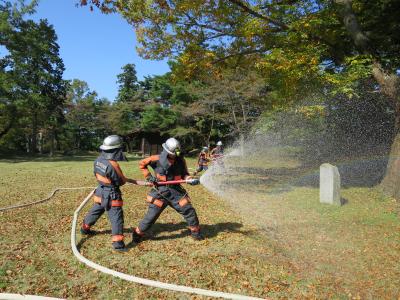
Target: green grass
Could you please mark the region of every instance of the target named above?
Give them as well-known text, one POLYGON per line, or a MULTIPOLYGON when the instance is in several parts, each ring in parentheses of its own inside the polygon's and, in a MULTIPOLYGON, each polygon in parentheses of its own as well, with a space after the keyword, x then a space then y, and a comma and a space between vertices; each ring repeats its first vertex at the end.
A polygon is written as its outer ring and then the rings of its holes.
MULTIPOLYGON (((112 252, 109 233, 110 227, 106 217, 102 217, 95 227, 99 234, 89 238, 78 238, 83 255, 105 266, 134 275, 167 282, 258 296, 267 296, 270 287, 279 290, 286 287, 278 285, 286 275, 282 273, 281 266, 267 263, 267 258, 275 255, 272 249, 259 242, 261 231, 254 226, 243 224, 240 216, 231 211, 223 201, 211 195, 201 186, 188 188, 202 224, 206 240, 198 243, 188 237, 186 226, 181 216, 171 209, 167 209, 153 228, 150 237, 124 255, 112 252)), ((101 274, 79 263, 74 257, 70 249, 70 229, 73 212, 89 191, 64 191, 57 194, 51 201, 33 207, 0 213, 2 221, 0 225, 2 246, 0 250, 1 264, 1 292, 32 294, 83 299, 122 299, 129 298, 142 299, 189 298, 189 295, 160 290, 130 283, 101 274)), ((92 172, 93 157, 64 161, 58 158, 52 161, 35 160, 31 161, 0 161, 0 176, 2 180, 0 188, 0 206, 39 200, 56 187, 90 186, 95 184, 92 172)), ((124 208, 126 229, 136 225, 146 211, 145 197, 147 188, 126 185, 123 189, 125 202, 124 208)), ((121 164, 124 171, 130 177, 141 178, 136 160, 121 164)))
MULTIPOLYGON (((345 299, 357 297, 368 299, 394 299, 400 296, 400 222, 396 213, 397 202, 383 196, 377 188, 351 187, 343 190, 343 196, 349 202, 341 207, 321 205, 318 200, 318 189, 312 186, 288 185, 289 179, 311 171, 301 169, 301 164, 294 159, 279 161, 279 156, 262 160, 251 160, 247 166, 243 161, 235 161, 236 166, 242 164, 240 172, 217 179, 231 183, 224 186, 224 199, 212 195, 203 186, 187 187, 197 211, 207 240, 197 243, 188 237, 185 223, 179 214, 168 208, 153 227, 148 238, 125 254, 111 252, 108 220, 104 215, 94 227, 100 233, 89 238, 77 236, 82 255, 100 264, 130 274, 166 282, 261 297, 282 298, 324 298, 345 299), (261 173, 250 173, 256 166, 261 173)), ((70 249, 70 229, 73 212, 89 191, 62 191, 50 201, 33 207, 0 213, 0 258, 0 292, 21 293, 80 299, 188 299, 194 296, 151 288, 116 279, 88 268, 75 259, 70 249)), ((0 160, 0 208, 15 203, 28 202, 41 199, 56 187, 91 186, 95 184, 92 172, 93 155, 74 158, 0 160)), ((145 196, 148 188, 132 186, 123 186, 124 199, 125 226, 127 230, 138 223, 146 211, 145 196)), ((140 178, 137 159, 122 163, 122 168, 129 177, 140 178)), ((195 161, 189 158, 189 166, 194 167, 195 161)), ((89 207, 81 215, 81 220, 89 207)))

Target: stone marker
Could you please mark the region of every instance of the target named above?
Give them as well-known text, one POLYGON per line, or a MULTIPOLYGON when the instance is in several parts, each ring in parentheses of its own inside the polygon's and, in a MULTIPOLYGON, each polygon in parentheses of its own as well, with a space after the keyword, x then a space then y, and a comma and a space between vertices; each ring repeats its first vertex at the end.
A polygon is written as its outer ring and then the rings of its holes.
POLYGON ((323 203, 333 204, 341 206, 342 204, 340 192, 340 175, 337 167, 332 165, 328 163, 325 163, 320 166, 320 202, 323 203))

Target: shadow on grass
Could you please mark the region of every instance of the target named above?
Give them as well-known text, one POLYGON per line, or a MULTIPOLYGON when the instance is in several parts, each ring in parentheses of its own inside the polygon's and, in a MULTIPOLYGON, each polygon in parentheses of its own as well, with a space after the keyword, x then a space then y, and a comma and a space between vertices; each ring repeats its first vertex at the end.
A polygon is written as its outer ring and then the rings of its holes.
MULTIPOLYGON (((181 222, 176 224, 168 223, 155 223, 149 232, 144 238, 144 240, 153 240, 157 241, 177 239, 190 236, 190 234, 186 222, 181 222), (159 234, 164 232, 171 233, 165 236, 158 236, 159 234)), ((239 230, 243 225, 239 223, 231 222, 224 222, 226 223, 208 224, 201 224, 201 231, 203 235, 206 239, 216 237, 219 233, 224 232, 228 232, 241 234, 246 235, 250 235, 256 231, 254 230, 239 230)), ((111 230, 104 230, 100 231, 94 231, 94 234, 88 235, 81 239, 77 245, 78 250, 80 250, 84 243, 88 240, 94 236, 99 235, 111 235, 111 230)), ((126 236, 127 244, 127 248, 131 248, 136 245, 130 241, 131 237, 129 236, 133 229, 124 229, 124 234, 130 234, 126 236)))
MULTIPOLYGON (((233 167, 230 172, 221 180, 221 189, 225 186, 229 189, 231 185, 233 189, 241 189, 245 190, 251 188, 255 192, 266 192, 276 194, 287 192, 291 190, 295 187, 308 187, 319 188, 319 165, 309 166, 310 165, 294 168, 273 168, 233 167)), ((376 157, 378 158, 359 159, 333 163, 338 168, 341 179, 341 184, 342 188, 359 187, 373 187, 380 183, 385 174, 388 157, 376 157)))

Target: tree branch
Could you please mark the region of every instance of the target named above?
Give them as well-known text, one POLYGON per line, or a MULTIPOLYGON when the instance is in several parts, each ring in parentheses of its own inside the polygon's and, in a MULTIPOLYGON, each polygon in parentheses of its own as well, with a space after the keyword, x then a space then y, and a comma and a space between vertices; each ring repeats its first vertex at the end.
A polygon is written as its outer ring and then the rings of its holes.
POLYGON ((369 47, 369 39, 362 30, 358 22, 354 12, 352 8, 352 0, 334 0, 334 3, 342 7, 341 11, 344 25, 346 29, 350 35, 355 45, 362 53, 367 54, 372 54, 373 50, 369 47))
POLYGON ((275 20, 267 16, 261 14, 252 9, 245 4, 239 0, 227 0, 237 6, 238 6, 244 11, 257 18, 262 19, 271 23, 286 30, 290 28, 285 24, 277 20, 275 20))
POLYGON ((260 53, 264 53, 269 50, 263 48, 259 48, 261 49, 250 49, 242 51, 243 52, 233 53, 218 59, 214 61, 213 60, 213 64, 217 64, 218 63, 226 60, 233 57, 238 56, 243 56, 260 53))

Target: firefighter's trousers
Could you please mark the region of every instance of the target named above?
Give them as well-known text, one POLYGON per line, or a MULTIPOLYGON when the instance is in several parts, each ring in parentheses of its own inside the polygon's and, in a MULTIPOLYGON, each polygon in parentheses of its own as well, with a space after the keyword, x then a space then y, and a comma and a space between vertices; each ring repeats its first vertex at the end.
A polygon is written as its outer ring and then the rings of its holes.
MULTIPOLYGON (((113 241, 115 241, 123 239, 123 231, 124 221, 123 210, 121 206, 114 207, 112 206, 107 211, 109 219, 111 224, 112 230, 113 241)), ((84 224, 91 226, 95 224, 100 217, 102 216, 105 211, 105 209, 102 205, 98 203, 94 203, 93 207, 90 210, 84 219, 84 224)))
POLYGON ((148 210, 146 214, 139 224, 139 228, 140 232, 144 232, 151 228, 151 227, 156 221, 166 207, 170 206, 183 216, 191 230, 199 230, 199 222, 196 211, 190 202, 190 199, 186 192, 183 188, 179 187, 174 188, 170 187, 160 187, 159 190, 152 190, 147 197, 149 204, 148 210))

